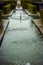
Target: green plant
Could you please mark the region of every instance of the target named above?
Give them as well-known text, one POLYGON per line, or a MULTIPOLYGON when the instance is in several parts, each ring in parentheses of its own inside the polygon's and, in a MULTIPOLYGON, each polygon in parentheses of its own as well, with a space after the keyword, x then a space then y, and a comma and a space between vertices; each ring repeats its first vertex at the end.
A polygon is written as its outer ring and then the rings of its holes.
POLYGON ((28 11, 32 13, 36 13, 37 11, 37 7, 36 6, 32 4, 28 4, 28 11))
POLYGON ((10 13, 11 9, 11 4, 7 4, 9 5, 5 5, 3 8, 3 13, 6 14, 10 13))

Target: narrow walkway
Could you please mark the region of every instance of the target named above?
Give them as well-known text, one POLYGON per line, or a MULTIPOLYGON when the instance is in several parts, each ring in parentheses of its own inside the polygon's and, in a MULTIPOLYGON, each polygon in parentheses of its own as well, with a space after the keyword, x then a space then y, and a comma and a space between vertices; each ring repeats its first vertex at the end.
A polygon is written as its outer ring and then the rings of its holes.
POLYGON ((13 14, 9 19, 10 22, 8 27, 4 38, 2 44, 0 48, 0 64, 3 65, 26 65, 26 63, 30 63, 31 65, 35 65, 39 62, 42 62, 43 64, 43 40, 42 36, 32 22, 32 18, 25 13, 25 12, 21 10, 20 12, 20 10, 16 10, 16 12, 15 10, 13 14))

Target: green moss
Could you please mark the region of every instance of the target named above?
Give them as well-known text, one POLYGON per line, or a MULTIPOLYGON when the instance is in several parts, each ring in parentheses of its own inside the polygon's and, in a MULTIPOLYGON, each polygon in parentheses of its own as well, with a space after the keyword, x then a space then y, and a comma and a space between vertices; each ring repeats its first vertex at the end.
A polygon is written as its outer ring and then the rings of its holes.
POLYGON ((36 13, 37 11, 37 7, 35 5, 29 4, 28 5, 28 11, 32 13, 36 13))
POLYGON ((3 13, 6 14, 10 13, 11 9, 11 4, 7 4, 9 5, 5 5, 3 8, 3 13))
POLYGON ((43 23, 43 9, 40 9, 40 15, 41 23, 43 23))

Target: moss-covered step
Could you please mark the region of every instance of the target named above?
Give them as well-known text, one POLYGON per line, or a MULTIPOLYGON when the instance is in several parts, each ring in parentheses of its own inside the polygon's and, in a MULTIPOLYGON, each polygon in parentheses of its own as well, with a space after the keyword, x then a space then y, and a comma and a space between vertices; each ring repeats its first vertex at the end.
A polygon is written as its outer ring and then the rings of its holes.
POLYGON ((36 13, 37 11, 37 7, 35 5, 29 4, 28 5, 28 11, 32 13, 36 13))
POLYGON ((8 4, 4 6, 3 9, 3 13, 5 14, 9 14, 11 11, 11 4, 8 4))
POLYGON ((42 25, 43 25, 43 9, 40 9, 40 17, 42 25))

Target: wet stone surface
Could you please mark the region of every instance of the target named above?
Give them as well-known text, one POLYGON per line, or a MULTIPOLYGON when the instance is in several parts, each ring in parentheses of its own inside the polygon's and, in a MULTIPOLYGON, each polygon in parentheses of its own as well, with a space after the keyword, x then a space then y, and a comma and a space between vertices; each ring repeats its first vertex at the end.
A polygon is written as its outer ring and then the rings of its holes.
POLYGON ((24 13, 23 11, 16 11, 16 13, 13 13, 13 14, 9 19, 10 22, 8 27, 6 31, 6 33, 3 40, 2 44, 0 48, 0 65, 26 65, 30 63, 32 65, 37 65, 37 63, 40 63, 40 65, 41 65, 42 62, 43 65, 43 38, 39 31, 38 30, 34 25, 31 20, 32 20, 32 18, 24 13), (21 15, 21 19, 20 21, 20 17, 21 15))

